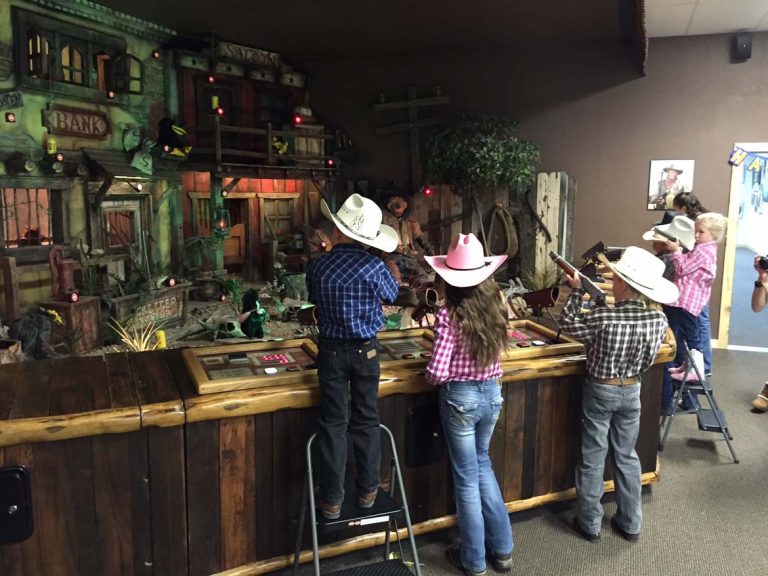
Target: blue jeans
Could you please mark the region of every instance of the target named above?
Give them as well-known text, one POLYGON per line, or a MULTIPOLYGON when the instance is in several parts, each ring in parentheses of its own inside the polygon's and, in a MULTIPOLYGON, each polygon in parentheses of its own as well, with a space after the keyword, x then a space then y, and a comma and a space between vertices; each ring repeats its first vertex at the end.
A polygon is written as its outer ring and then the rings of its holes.
POLYGON ((381 445, 381 433, 377 408, 380 369, 378 341, 374 338, 366 341, 334 340, 320 338, 318 346, 318 377, 321 396, 319 428, 317 442, 320 459, 318 464, 320 497, 329 504, 340 504, 344 498, 344 485, 347 456, 347 429, 349 429, 354 451, 357 471, 356 484, 358 491, 371 491, 379 486, 379 476, 381 445))
POLYGON ((704 359, 705 374, 709 374, 712 373, 712 358, 711 335, 710 308, 707 303, 698 317, 698 326, 701 349, 704 359))
POLYGON ((488 452, 490 441, 503 404, 499 380, 480 381, 452 382, 445 385, 440 389, 440 413, 451 462, 455 489, 458 523, 461 540, 461 562, 465 569, 479 572, 485 569, 486 548, 497 555, 510 554, 514 545, 510 520, 499 486, 492 468, 488 452))
POLYGON ((577 516, 582 529, 595 535, 601 531, 603 508, 600 501, 604 492, 603 478, 606 456, 610 444, 613 454, 613 475, 615 484, 617 508, 616 520, 622 529, 631 534, 639 533, 642 525, 641 492, 641 465, 635 450, 635 446, 639 431, 641 406, 640 397, 640 384, 625 386, 599 384, 587 379, 584 384, 582 403, 582 449, 581 460, 576 472, 577 516))

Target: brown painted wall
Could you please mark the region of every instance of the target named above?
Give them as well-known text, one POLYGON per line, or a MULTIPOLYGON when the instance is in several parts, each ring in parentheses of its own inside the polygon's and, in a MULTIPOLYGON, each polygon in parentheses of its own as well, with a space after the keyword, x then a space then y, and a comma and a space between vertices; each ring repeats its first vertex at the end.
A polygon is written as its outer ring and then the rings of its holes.
MULTIPOLYGON (((694 191, 710 210, 727 213, 730 176, 728 157, 735 141, 766 141, 763 116, 768 99, 768 74, 765 65, 768 54, 768 34, 754 34, 752 58, 745 63, 730 63, 730 35, 719 35, 651 40, 646 75, 641 76, 629 50, 617 44, 595 44, 576 46, 533 46, 498 53, 452 54, 305 64, 312 77, 312 106, 326 123, 344 128, 358 145, 361 153, 353 175, 381 180, 408 180, 408 147, 406 135, 375 136, 376 124, 404 121, 402 116, 384 116, 372 110, 381 92, 391 101, 404 99, 406 87, 413 84, 428 96, 436 84, 451 99, 450 112, 468 111, 510 116, 521 121, 521 135, 540 145, 542 171, 564 170, 578 180, 575 221, 574 253, 579 254, 600 239, 611 245, 645 245, 640 234, 659 219, 659 213, 644 210, 651 159, 695 159, 694 191)), ((713 331, 716 335, 720 290, 719 281, 712 296, 713 331)))

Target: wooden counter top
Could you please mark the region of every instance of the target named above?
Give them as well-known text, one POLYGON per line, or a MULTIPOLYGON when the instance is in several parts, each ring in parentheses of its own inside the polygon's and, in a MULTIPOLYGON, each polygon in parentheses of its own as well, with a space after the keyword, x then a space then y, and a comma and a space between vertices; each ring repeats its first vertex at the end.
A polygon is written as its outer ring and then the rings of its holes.
MULTIPOLYGON (((317 382, 297 384, 287 384, 271 387, 237 390, 203 395, 197 394, 190 386, 184 399, 187 423, 274 412, 283 409, 305 408, 318 405, 320 397, 317 382)), ((504 373, 502 381, 509 382, 583 374, 585 356, 581 353, 501 362, 504 373)), ((414 394, 433 391, 434 387, 425 382, 423 376, 426 361, 420 365, 393 367, 382 365, 379 390, 379 398, 399 394, 414 394)), ((668 362, 674 358, 674 348, 665 342, 657 356, 656 363, 668 362)))
MULTIPOLYGON (((162 351, 31 361, 0 366, 0 447, 27 442, 43 442, 97 435, 128 432, 150 427, 173 427, 191 423, 274 412, 283 409, 306 408, 320 404, 317 380, 201 395, 196 392, 178 350, 162 351)), ((584 372, 584 354, 569 354, 502 361, 503 381, 510 382, 574 375, 584 372)), ((383 364, 379 397, 428 392, 435 389, 424 382, 423 375, 427 361, 383 364)), ((670 361, 674 356, 674 346, 664 343, 655 363, 670 361)))
POLYGON ((124 353, 21 362, 0 367, 0 447, 27 442, 43 442, 98 435, 131 432, 150 426, 179 426, 184 424, 183 403, 161 352, 130 354, 124 353))

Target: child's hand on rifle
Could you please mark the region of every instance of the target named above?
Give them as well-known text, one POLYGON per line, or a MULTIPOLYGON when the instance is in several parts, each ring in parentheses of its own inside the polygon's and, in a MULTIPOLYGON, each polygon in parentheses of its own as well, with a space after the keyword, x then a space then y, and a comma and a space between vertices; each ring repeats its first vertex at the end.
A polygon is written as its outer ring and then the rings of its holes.
POLYGON ((565 274, 566 279, 571 288, 576 289, 582 289, 581 275, 578 271, 574 271, 574 275, 565 274))

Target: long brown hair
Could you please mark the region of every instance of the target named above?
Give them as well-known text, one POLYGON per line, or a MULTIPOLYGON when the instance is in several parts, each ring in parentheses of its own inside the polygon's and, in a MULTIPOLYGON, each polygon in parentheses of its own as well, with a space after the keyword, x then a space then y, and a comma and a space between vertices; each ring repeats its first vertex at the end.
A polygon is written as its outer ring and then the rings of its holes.
POLYGON ((452 322, 457 322, 461 327, 462 336, 472 357, 480 367, 486 367, 498 358, 502 350, 507 345, 506 328, 506 309, 501 298, 499 287, 492 277, 473 287, 459 288, 446 283, 445 288, 446 304, 452 322))

